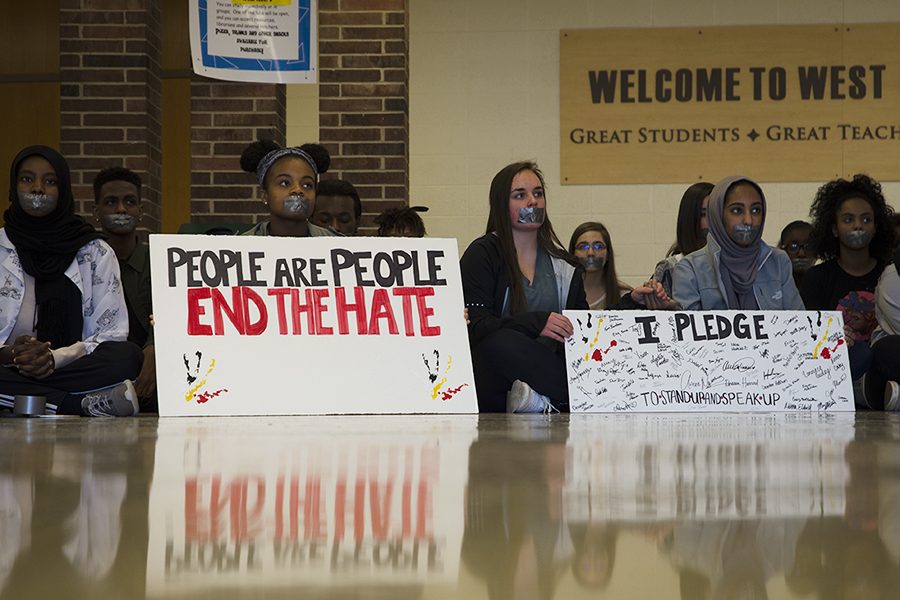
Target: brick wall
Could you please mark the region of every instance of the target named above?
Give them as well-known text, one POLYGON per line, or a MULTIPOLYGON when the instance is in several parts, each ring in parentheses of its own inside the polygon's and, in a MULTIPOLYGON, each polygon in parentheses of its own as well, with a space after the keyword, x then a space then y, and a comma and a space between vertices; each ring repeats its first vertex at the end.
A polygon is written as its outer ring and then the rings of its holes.
POLYGON ((157 0, 59 0, 61 127, 59 148, 70 164, 77 211, 85 215, 91 213, 93 200, 92 181, 98 171, 108 166, 125 166, 142 176, 145 213, 143 228, 152 232, 159 231, 160 217, 160 134, 160 81, 159 6, 157 0))
POLYGON ((327 147, 333 158, 332 168, 326 176, 346 179, 356 186, 363 201, 362 234, 373 233, 373 217, 387 208, 406 205, 408 201, 409 132, 408 127, 408 17, 407 0, 319 0, 319 108, 320 142, 327 147))
POLYGON ((254 222, 265 218, 269 213, 258 197, 258 187, 254 176, 241 170, 239 162, 241 153, 248 144, 258 139, 272 139, 283 145, 285 141, 285 85, 257 84, 220 81, 195 76, 191 84, 191 221, 197 223, 223 223, 254 222))

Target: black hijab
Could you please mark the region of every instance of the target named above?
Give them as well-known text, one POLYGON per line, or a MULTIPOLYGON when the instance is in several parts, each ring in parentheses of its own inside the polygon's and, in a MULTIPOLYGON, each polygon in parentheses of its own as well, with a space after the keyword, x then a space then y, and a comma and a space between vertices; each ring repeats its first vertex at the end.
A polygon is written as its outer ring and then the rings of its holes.
POLYGON ((9 207, 4 214, 6 233, 15 248, 24 271, 34 277, 37 315, 37 336, 40 341, 50 341, 52 348, 64 347, 81 340, 83 324, 81 292, 75 284, 63 274, 73 261, 79 249, 89 242, 102 236, 74 212, 74 202, 68 165, 60 154, 48 146, 30 146, 19 152, 12 163, 10 172, 9 207), (56 208, 48 215, 37 217, 27 214, 20 204, 17 192, 18 171, 22 162, 30 156, 40 156, 47 160, 56 172, 59 196, 56 208))

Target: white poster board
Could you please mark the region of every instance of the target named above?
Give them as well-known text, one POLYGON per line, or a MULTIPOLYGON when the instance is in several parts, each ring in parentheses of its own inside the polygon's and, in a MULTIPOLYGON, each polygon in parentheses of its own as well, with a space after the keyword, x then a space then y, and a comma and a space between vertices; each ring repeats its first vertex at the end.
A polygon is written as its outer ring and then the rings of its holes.
POLYGON ((633 412, 854 411, 854 402, 842 317, 839 312, 798 311, 565 311, 574 326, 574 335, 567 340, 566 353, 571 412, 633 412))
POLYGON ((304 597, 298 586, 308 586, 310 593, 336 586, 388 586, 455 585, 458 579, 469 446, 476 434, 477 415, 439 418, 390 417, 390 422, 373 426, 371 417, 247 419, 162 419, 159 424, 149 508, 149 538, 147 560, 147 596, 166 598, 238 588, 257 591, 258 597, 289 588, 304 597))
POLYGON ((317 0, 193 0, 189 3, 189 14, 192 60, 195 73, 207 77, 235 81, 270 83, 312 83, 316 82, 317 42, 317 0))
POLYGON ((478 413, 463 303, 456 240, 444 239, 322 237, 298 238, 251 236, 150 235, 159 409, 160 416, 282 414, 478 413))

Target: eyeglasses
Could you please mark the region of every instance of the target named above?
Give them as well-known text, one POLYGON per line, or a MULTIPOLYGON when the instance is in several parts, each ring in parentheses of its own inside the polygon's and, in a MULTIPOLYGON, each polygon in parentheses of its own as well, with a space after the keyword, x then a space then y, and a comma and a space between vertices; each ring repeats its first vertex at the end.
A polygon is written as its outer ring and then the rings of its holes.
POLYGON ((593 243, 583 242, 575 244, 575 249, 582 251, 586 251, 592 248, 597 251, 602 251, 607 249, 607 245, 604 243, 599 241, 593 243))
POLYGON ((801 244, 797 242, 791 242, 784 245, 783 248, 784 250, 792 252, 799 252, 801 249, 808 252, 812 250, 812 245, 808 242, 804 244, 801 244))

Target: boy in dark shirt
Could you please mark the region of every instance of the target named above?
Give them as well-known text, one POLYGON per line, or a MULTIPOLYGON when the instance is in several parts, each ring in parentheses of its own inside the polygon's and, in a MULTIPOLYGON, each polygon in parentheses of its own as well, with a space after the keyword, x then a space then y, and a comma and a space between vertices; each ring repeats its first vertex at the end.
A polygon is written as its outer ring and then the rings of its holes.
POLYGON ((152 313, 151 276, 148 246, 139 241, 136 231, 137 226, 144 216, 141 200, 141 179, 137 174, 126 168, 114 167, 101 171, 94 180, 93 185, 95 198, 94 215, 118 259, 129 318, 129 335, 128 340, 143 348, 144 359, 142 369, 135 383, 135 389, 141 402, 141 410, 156 412, 156 384, 153 333, 149 318, 152 313))

